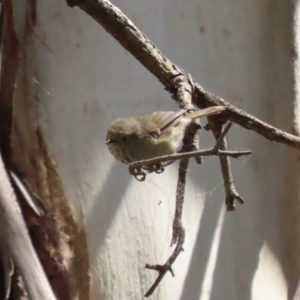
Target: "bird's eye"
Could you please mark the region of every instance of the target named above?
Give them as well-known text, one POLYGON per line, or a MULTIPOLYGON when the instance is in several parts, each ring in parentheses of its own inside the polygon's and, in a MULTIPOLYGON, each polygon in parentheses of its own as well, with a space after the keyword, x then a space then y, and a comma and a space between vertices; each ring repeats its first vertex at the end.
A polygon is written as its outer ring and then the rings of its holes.
POLYGON ((128 137, 127 136, 123 136, 122 139, 122 141, 127 141, 128 137))

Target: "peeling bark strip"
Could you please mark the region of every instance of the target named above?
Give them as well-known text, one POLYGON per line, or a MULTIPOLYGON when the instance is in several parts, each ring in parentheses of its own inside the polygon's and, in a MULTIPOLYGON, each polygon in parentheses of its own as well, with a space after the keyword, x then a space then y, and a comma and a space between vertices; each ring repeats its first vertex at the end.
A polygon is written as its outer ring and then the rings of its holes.
MULTIPOLYGON (((89 15, 93 18, 145 67, 164 85, 167 90, 174 94, 176 93, 176 84, 174 81, 176 77, 183 76, 185 81, 189 81, 189 77, 182 70, 163 55, 161 51, 122 13, 119 9, 106 0, 66 0, 69 6, 77 5, 89 15)), ((300 149, 300 138, 272 126, 237 108, 227 102, 221 98, 208 92, 197 83, 194 85, 196 96, 193 103, 200 108, 217 105, 225 105, 228 111, 224 114, 224 118, 238 124, 247 129, 252 130, 270 140, 286 144, 292 148, 300 149)))
MULTIPOLYGON (((34 246, 43 266, 53 290, 58 300, 86 300, 90 299, 91 280, 89 270, 89 263, 85 231, 76 222, 73 216, 72 211, 64 192, 63 185, 56 166, 49 154, 47 145, 40 129, 30 136, 33 147, 26 148, 23 143, 22 134, 14 127, 12 133, 13 140, 12 155, 13 161, 30 184, 30 186, 35 188, 46 209, 45 214, 39 217, 29 209, 22 209, 24 214, 29 232, 34 246), (33 160, 29 159, 32 157, 36 158, 33 160), (32 151, 34 153, 26 153, 32 151)), ((14 122, 16 127, 21 125, 23 118, 19 116, 14 122)), ((18 99, 18 101, 23 101, 26 99, 18 99)), ((23 115, 29 112, 23 111, 23 115)))
POLYGON ((56 166, 49 154, 46 142, 40 129, 38 129, 37 134, 36 147, 39 152, 37 155, 36 175, 39 194, 43 200, 49 212, 36 226, 32 226, 30 231, 35 238, 33 240, 40 245, 36 247, 40 253, 47 274, 58 298, 62 300, 69 299, 87 300, 90 299, 90 290, 91 280, 89 272, 89 264, 85 231, 77 224, 73 216, 72 211, 64 192, 63 185, 56 166))
POLYGON ((54 300, 56 299, 52 291, 43 269, 32 245, 21 211, 4 166, 1 154, 0 157, 0 239, 1 249, 8 253, 5 257, 2 254, 2 259, 8 259, 12 258, 13 262, 20 272, 24 281, 25 287, 29 295, 29 298, 33 300, 39 300, 43 299, 48 300, 54 300))

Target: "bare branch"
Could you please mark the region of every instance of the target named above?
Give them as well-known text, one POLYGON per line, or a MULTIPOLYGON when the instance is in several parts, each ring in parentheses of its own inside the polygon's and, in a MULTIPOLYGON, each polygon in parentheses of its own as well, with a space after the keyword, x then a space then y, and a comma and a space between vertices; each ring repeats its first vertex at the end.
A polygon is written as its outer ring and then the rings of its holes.
MULTIPOLYGON (((89 15, 93 18, 109 33, 128 51, 164 85, 166 89, 172 93, 177 101, 177 85, 176 78, 181 76, 181 81, 186 82, 190 82, 191 77, 167 58, 161 52, 119 9, 106 0, 87 0, 75 1, 69 0, 68 3, 71 6, 77 5, 89 15)), ((209 106, 221 105, 226 106, 227 110, 224 114, 224 118, 238 124, 247 129, 252 130, 270 140, 282 143, 294 148, 300 149, 300 138, 270 125, 239 109, 230 104, 221 98, 207 91, 199 84, 195 82, 194 87, 196 96, 193 101, 199 108, 203 108, 209 106)))

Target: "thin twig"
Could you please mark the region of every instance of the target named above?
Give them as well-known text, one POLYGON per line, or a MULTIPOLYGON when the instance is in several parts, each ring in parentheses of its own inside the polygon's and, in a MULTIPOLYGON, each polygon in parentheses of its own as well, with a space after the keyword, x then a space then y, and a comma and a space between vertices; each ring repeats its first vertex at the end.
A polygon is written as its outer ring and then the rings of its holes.
POLYGON ((253 151, 249 150, 237 151, 230 151, 216 150, 214 147, 212 148, 196 151, 181 153, 172 154, 153 158, 151 159, 143 160, 131 163, 129 166, 129 172, 133 175, 140 175, 140 173, 136 171, 146 166, 153 165, 169 161, 175 161, 183 159, 186 159, 199 156, 227 156, 237 158, 241 156, 247 155, 251 155, 253 151))
POLYGON ((190 159, 182 159, 180 162, 179 166, 178 179, 176 191, 176 199, 175 212, 173 220, 173 226, 172 237, 170 246, 177 244, 177 243, 180 238, 180 233, 184 232, 184 228, 182 226, 182 215, 184 199, 185 190, 186 182, 186 174, 188 166, 189 160, 190 159))
POLYGON ((151 265, 147 264, 144 268, 155 270, 159 272, 159 274, 157 278, 145 295, 145 297, 149 297, 154 291, 157 287, 160 282, 169 270, 174 278, 175 275, 172 269, 173 264, 183 249, 182 248, 185 238, 185 231, 182 225, 181 218, 182 220, 182 214, 185 188, 186 174, 187 169, 189 160, 185 159, 180 161, 179 173, 176 194, 176 206, 175 213, 173 221, 173 229, 171 245, 177 244, 172 254, 164 265, 151 265))
POLYGON ((219 149, 222 143, 225 138, 226 135, 230 129, 232 125, 232 123, 231 122, 227 124, 223 131, 220 131, 220 135, 217 138, 216 145, 215 143, 214 149, 217 150, 219 149))
MULTIPOLYGON (((224 180, 225 198, 225 202, 227 211, 235 211, 235 199, 241 204, 245 203, 244 202, 243 198, 239 195, 235 188, 233 178, 230 161, 228 156, 221 156, 220 154, 219 160, 220 158, 221 169, 224 180)), ((225 138, 221 139, 225 132, 226 128, 222 131, 222 126, 223 122, 221 118, 215 118, 212 122, 211 118, 208 118, 208 128, 212 131, 214 136, 217 141, 217 143, 220 142, 219 147, 219 152, 227 152, 227 143, 225 138)))
POLYGON ((214 147, 208 149, 190 152, 183 153, 179 153, 167 155, 145 160, 134 162, 129 165, 129 172, 135 176, 140 175, 144 175, 145 171, 142 170, 144 166, 157 165, 169 161, 174 161, 182 159, 187 159, 192 157, 203 156, 214 156, 212 155, 221 156, 230 156, 236 158, 240 156, 247 155, 252 155, 252 150, 236 151, 231 151, 219 150, 226 133, 227 133, 230 128, 232 123, 228 123, 215 145, 214 147))
POLYGON ((159 274, 159 275, 153 284, 144 296, 148 297, 152 294, 163 278, 168 271, 173 275, 171 276, 175 276, 173 270, 172 271, 172 266, 174 262, 183 249, 182 246, 184 242, 185 238, 185 231, 183 230, 178 236, 178 238, 176 246, 172 254, 164 265, 152 265, 146 264, 145 267, 147 269, 156 270, 159 274))

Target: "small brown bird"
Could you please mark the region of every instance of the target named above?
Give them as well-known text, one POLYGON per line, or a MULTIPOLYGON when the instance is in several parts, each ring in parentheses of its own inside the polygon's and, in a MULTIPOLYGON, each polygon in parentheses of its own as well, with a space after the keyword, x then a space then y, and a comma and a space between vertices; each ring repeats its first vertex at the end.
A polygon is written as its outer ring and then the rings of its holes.
POLYGON ((136 117, 128 118, 121 118, 114 121, 110 126, 107 132, 106 143, 109 150, 116 159, 122 163, 129 164, 136 161, 143 160, 176 153, 179 149, 186 129, 192 120, 204 116, 208 116, 218 114, 227 109, 222 106, 214 106, 186 115, 186 110, 180 110, 176 112, 168 111, 162 111, 136 117))

